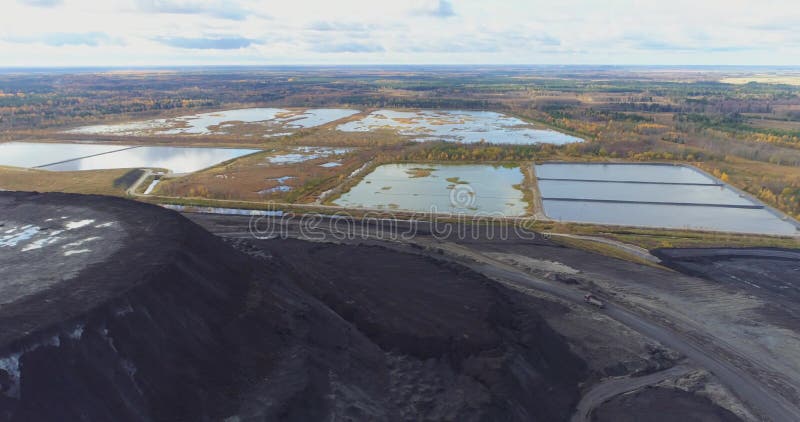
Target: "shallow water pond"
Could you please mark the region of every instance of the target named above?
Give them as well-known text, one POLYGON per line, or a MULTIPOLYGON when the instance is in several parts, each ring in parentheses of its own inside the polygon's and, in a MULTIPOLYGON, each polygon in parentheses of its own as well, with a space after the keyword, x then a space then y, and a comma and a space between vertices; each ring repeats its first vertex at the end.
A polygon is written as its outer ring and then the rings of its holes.
POLYGON ((652 164, 599 164, 577 163, 546 163, 535 166, 537 178, 542 179, 558 179, 604 181, 658 182, 687 184, 691 183, 702 184, 719 184, 716 181, 693 169, 683 166, 652 164))
POLYGON ((484 111, 436 111, 430 110, 410 111, 378 110, 362 119, 345 123, 338 126, 338 130, 349 132, 365 132, 378 129, 393 129, 404 135, 415 136, 419 140, 447 140, 468 143, 486 142, 500 144, 533 144, 540 143, 561 144, 582 142, 582 139, 552 130, 537 128, 517 118, 494 112, 484 111))
POLYGON ((278 120, 285 124, 285 127, 296 128, 309 128, 319 126, 357 114, 360 111, 349 109, 310 109, 298 115, 285 118, 278 120))
POLYGON ((349 148, 309 147, 296 147, 290 152, 271 156, 267 158, 267 162, 271 164, 295 164, 320 158, 330 157, 345 154, 353 150, 349 148))
POLYGON ((131 146, 115 145, 64 143, 41 143, 19 142, 0 143, 0 165, 32 168, 83 157, 131 148, 131 146))
POLYGON ((539 188, 543 198, 567 198, 576 199, 676 203, 691 203, 717 205, 754 205, 748 199, 741 197, 732 190, 724 186, 680 185, 661 185, 638 183, 597 182, 592 183, 566 180, 538 180, 539 188))
POLYGON ((168 169, 175 173, 189 173, 213 166, 221 162, 260 151, 251 149, 172 147, 136 147, 129 149, 91 157, 83 158, 43 167, 44 170, 65 171, 93 170, 123 168, 140 168, 144 167, 168 169))
POLYGON ((763 206, 760 202, 738 192, 725 184, 693 168, 686 166, 635 164, 588 164, 553 163, 538 165, 535 168, 545 214, 553 220, 616 225, 787 235, 794 235, 799 233, 791 219, 785 219, 763 206))
POLYGON ((410 211, 466 214, 501 214, 505 216, 518 216, 527 214, 528 203, 524 199, 522 191, 514 186, 523 184, 524 176, 518 167, 511 168, 487 165, 439 165, 417 164, 389 164, 378 167, 348 192, 333 202, 339 206, 381 209, 394 209, 410 211))
MULTIPOLYGON (((282 136, 293 134, 286 129, 295 129, 315 127, 357 114, 359 110, 345 109, 319 109, 291 110, 279 108, 245 108, 195 114, 170 118, 164 118, 116 124, 84 126, 67 131, 68 133, 87 134, 140 135, 194 135, 225 134, 236 126, 233 122, 249 124, 261 124, 258 132, 269 132, 263 136, 282 136)), ((245 133, 246 136, 254 133, 245 133)))
POLYGON ((549 201, 545 200, 544 205, 546 215, 557 220, 600 224, 718 231, 783 235, 794 235, 799 234, 794 225, 777 217, 765 209, 751 209, 692 206, 614 203, 573 202, 549 201))

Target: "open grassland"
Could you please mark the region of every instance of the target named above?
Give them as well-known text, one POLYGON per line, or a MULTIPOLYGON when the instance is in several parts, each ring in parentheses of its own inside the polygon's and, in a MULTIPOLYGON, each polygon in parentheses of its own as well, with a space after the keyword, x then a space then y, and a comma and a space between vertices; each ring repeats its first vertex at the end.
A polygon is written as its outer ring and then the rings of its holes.
POLYGON ((800 76, 767 75, 752 75, 754 76, 738 77, 732 77, 724 78, 719 82, 737 85, 752 83, 779 84, 793 85, 800 86, 800 76))
POLYGON ((755 128, 761 129, 782 131, 789 132, 800 132, 800 121, 779 120, 766 118, 760 118, 759 117, 748 119, 746 123, 755 128))
POLYGON ((126 189, 132 185, 141 175, 141 171, 125 169, 69 172, 57 172, 9 167, 0 167, 0 189, 23 191, 60 192, 124 196, 126 189))
POLYGON ((341 154, 309 159, 305 161, 293 163, 273 163, 269 159, 293 154, 300 154, 296 148, 280 148, 249 156, 183 177, 165 180, 158 185, 154 194, 176 197, 219 199, 264 202, 272 201, 305 203, 314 202, 322 191, 333 188, 373 155, 368 149, 355 149, 341 154), (326 167, 331 162, 339 165, 326 167))

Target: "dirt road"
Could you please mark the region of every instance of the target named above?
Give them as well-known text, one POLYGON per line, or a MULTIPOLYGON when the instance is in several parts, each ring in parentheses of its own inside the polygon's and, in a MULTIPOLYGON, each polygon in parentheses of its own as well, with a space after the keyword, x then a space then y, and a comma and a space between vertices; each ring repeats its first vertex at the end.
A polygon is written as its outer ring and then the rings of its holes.
POLYGON ((628 377, 612 379, 599 383, 583 395, 570 422, 589 422, 591 419, 591 413, 594 409, 605 401, 620 394, 622 394, 650 385, 654 385, 665 380, 679 377, 691 371, 690 367, 683 365, 679 365, 669 369, 644 376, 638 377, 628 377))
MULTIPOLYGON (((599 311, 638 332, 663 344, 684 355, 692 362, 714 374, 721 382, 752 408, 758 414, 771 421, 800 421, 800 408, 769 389, 757 380, 728 361, 725 357, 717 355, 716 350, 712 350, 707 343, 703 344, 687 336, 625 309, 613 303, 606 302, 606 308, 599 311)), ((534 277, 499 262, 483 258, 478 265, 472 264, 473 269, 499 281, 512 283, 546 292, 558 297, 583 306, 583 292, 534 277)))
POLYGON ((596 236, 587 236, 559 233, 544 233, 547 235, 554 237, 563 237, 602 243, 616 248, 622 251, 656 264, 661 263, 660 259, 654 256, 646 249, 634 245, 628 244, 614 240, 596 236))

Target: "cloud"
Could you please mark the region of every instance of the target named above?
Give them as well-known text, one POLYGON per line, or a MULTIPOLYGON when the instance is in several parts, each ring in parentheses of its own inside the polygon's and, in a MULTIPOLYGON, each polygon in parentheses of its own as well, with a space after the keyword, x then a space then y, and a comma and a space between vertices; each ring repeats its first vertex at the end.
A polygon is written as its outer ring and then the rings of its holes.
POLYGON ((800 52, 800 31, 796 31, 800 8, 768 7, 788 0, 736 1, 736 8, 723 1, 674 0, 667 2, 637 2, 633 8, 630 1, 595 2, 587 0, 558 2, 547 0, 504 0, 489 4, 484 0, 309 0, 290 2, 261 0, 73 0, 0 0, 9 13, 0 13, 0 65, 48 64, 208 64, 261 63, 267 57, 270 62, 303 64, 326 63, 354 64, 367 62, 412 63, 480 63, 767 64, 796 65, 800 52), (115 48, 115 43, 125 42, 126 48, 115 48), (52 46, 78 46, 62 49, 52 46))
POLYGON ((428 16, 438 18, 447 18, 457 16, 450 0, 438 0, 438 2, 414 9, 412 12, 413 15, 422 16, 428 16))
POLYGON ((125 43, 119 38, 112 37, 105 33, 99 32, 89 32, 87 33, 49 33, 25 37, 11 37, 5 38, 6 41, 24 44, 42 44, 59 47, 64 46, 88 46, 109 45, 111 44, 120 45, 125 43))
MULTIPOLYGON (((244 20, 253 13, 232 2, 216 1, 180 0, 136 0, 137 9, 142 12, 151 13, 177 14, 194 15, 205 15, 220 19, 241 21, 244 20)), ((37 0, 40 1, 48 1, 46 0, 37 0)))
POLYGON ((518 50, 541 52, 554 52, 559 51, 562 44, 560 39, 546 33, 539 33, 529 34, 513 30, 505 31, 496 31, 483 30, 457 37, 444 37, 436 39, 429 39, 417 38, 397 47, 397 51, 415 53, 487 53, 492 54, 518 50))
POLYGON ((207 38, 203 37, 199 38, 171 37, 160 37, 155 40, 161 43, 172 47, 186 49, 228 50, 242 49, 254 44, 260 44, 256 40, 240 37, 213 37, 207 38))
POLYGON ((556 47, 562 45, 561 40, 552 36, 545 34, 539 35, 529 38, 529 40, 538 44, 542 46, 552 47, 556 47))
POLYGON ((314 44, 311 50, 320 53, 370 53, 383 52, 385 51, 384 47, 378 44, 353 42, 342 42, 340 43, 328 43, 314 44))
POLYGON ((694 40, 682 42, 674 42, 658 39, 636 38, 633 43, 633 47, 639 50, 654 52, 692 53, 740 52, 756 50, 756 47, 745 45, 729 45, 717 44, 712 40, 694 40))
POLYGON ((18 0, 19 3, 31 6, 40 7, 54 7, 63 4, 63 0, 18 0))
POLYGON ((370 31, 376 27, 373 25, 367 25, 362 23, 346 22, 322 21, 317 21, 312 23, 308 27, 308 29, 316 31, 331 32, 363 32, 370 31))

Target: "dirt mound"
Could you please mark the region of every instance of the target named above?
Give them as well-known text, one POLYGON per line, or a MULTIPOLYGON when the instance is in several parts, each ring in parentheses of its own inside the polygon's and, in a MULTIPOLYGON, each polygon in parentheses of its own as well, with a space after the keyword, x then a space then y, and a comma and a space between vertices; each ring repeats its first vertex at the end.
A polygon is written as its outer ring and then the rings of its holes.
POLYGON ((535 302, 461 267, 449 265, 428 258, 395 252, 381 247, 320 244, 291 240, 260 241, 255 247, 269 251, 278 259, 284 260, 300 286, 323 302, 367 337, 390 357, 399 356, 400 363, 390 365, 388 394, 398 405, 403 419, 416 419, 421 415, 431 419, 566 420, 579 397, 577 385, 586 375, 586 365, 571 353, 565 341, 547 325, 537 312, 535 302))
POLYGON ((578 398, 578 384, 584 377, 584 366, 523 298, 467 271, 422 258, 374 248, 273 241, 236 245, 252 255, 244 254, 174 212, 152 206, 108 197, 0 192, 0 420, 203 421, 233 417, 264 420, 377 419, 458 419, 566 420, 578 398))

